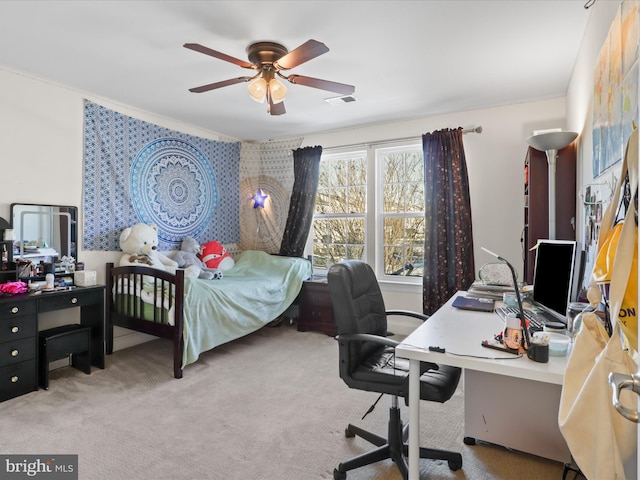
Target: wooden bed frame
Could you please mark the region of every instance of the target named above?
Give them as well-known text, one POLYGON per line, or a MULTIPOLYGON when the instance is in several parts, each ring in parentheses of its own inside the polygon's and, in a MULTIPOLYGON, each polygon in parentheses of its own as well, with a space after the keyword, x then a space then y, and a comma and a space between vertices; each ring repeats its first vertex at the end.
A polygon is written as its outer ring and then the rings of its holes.
POLYGON ((182 364, 182 359, 184 347, 183 334, 184 270, 177 270, 175 275, 165 271, 144 266, 123 266, 117 267, 112 263, 107 263, 106 268, 107 317, 106 354, 113 354, 113 326, 119 326, 161 338, 172 340, 173 348, 174 377, 178 379, 183 377, 182 364), (143 275, 148 282, 151 278, 154 288, 153 300, 154 304, 174 306, 174 325, 168 325, 168 313, 166 309, 154 308, 153 319, 145 319, 141 318, 144 307, 148 305, 139 296, 131 295, 127 297, 120 295, 114 300, 113 289, 114 285, 128 284, 127 291, 134 292, 142 287, 143 275))

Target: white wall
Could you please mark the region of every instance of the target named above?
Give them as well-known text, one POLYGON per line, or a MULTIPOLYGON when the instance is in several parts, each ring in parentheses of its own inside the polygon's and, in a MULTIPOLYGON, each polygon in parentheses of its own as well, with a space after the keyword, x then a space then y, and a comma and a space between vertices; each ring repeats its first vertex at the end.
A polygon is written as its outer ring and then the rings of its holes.
POLYGON ((524 158, 528 147, 526 140, 534 129, 558 127, 565 128, 565 101, 563 97, 551 100, 456 113, 391 124, 379 125, 339 132, 307 136, 304 141, 304 145, 320 145, 326 148, 356 143, 414 136, 418 137, 425 133, 444 128, 483 126, 482 134, 464 134, 464 144, 469 175, 474 237, 475 263, 478 268, 492 258, 480 250, 481 245, 500 254, 517 266, 521 276, 522 266, 522 250, 520 239, 523 227, 524 205, 524 158))
MULTIPOLYGON (((79 207, 79 237, 81 245, 82 231, 82 169, 83 147, 83 99, 85 98, 126 114, 169 128, 215 140, 220 139, 217 134, 147 112, 138 110, 24 75, 20 72, 0 69, 0 131, 4 137, 0 140, 0 156, 3 168, 0 177, 0 216, 10 221, 10 203, 22 203, 61 204, 79 207)), ((96 270, 100 281, 104 280, 105 262, 118 260, 121 255, 116 253, 83 251, 81 246, 78 257, 84 262, 87 269, 96 270)))
MULTIPOLYGON (((476 269, 490 259, 479 248, 484 246, 512 260, 522 276, 521 247, 520 238, 523 225, 523 162, 527 147, 526 140, 533 130, 558 127, 582 131, 591 98, 594 63, 618 6, 618 2, 595 2, 585 39, 566 99, 560 98, 491 108, 307 136, 303 145, 321 145, 326 148, 349 144, 413 136, 448 127, 483 126, 483 134, 469 134, 464 137, 470 180, 476 269)), ((0 177, 0 216, 8 219, 11 202, 66 204, 81 207, 82 195, 82 165, 83 97, 122 112, 153 123, 207 138, 218 139, 218 135, 156 115, 43 81, 16 72, 0 69, 0 156, 3 168, 0 177)), ((389 308, 401 307, 422 310, 420 288, 404 290, 389 287, 384 290, 389 308)), ((78 255, 88 269, 97 270, 100 281, 104 281, 104 266, 107 261, 117 261, 120 255, 116 252, 89 252, 81 249, 78 255)), ((591 171, 590 147, 580 154, 583 176, 578 178, 579 184, 591 182, 583 177, 591 171)), ((82 225, 82 214, 80 210, 80 229, 82 225)))
MULTIPOLYGON (((593 165, 593 149, 591 125, 592 121, 592 105, 594 93, 594 68, 604 42, 620 5, 616 0, 606 2, 597 2, 591 7, 592 11, 588 22, 586 34, 579 53, 567 93, 567 125, 570 130, 579 132, 577 158, 577 186, 583 186, 594 182, 592 169, 593 165)), ((579 188, 576 196, 577 212, 583 213, 583 206, 579 188)), ((584 230, 584 215, 578 215, 577 226, 579 233, 584 230)), ((611 174, 619 170, 614 168, 612 172, 606 172, 599 181, 604 180, 610 181, 611 174)))
MULTIPOLYGON (((83 99, 85 98, 126 114, 169 128, 215 140, 219 139, 216 134, 146 112, 137 110, 28 76, 21 73, 0 68, 0 151, 1 167, 0 174, 0 217, 10 221, 10 203, 61 204, 79 207, 79 238, 80 248, 78 256, 88 270, 97 270, 99 283, 105 283, 105 264, 109 261, 117 262, 122 254, 117 252, 95 252, 82 250, 82 169, 83 147, 83 99)), ((46 313, 41 328, 49 328, 63 322, 68 322, 70 311, 46 313)), ((138 342, 141 335, 118 329, 117 335, 130 337, 119 339, 118 347, 127 346, 138 342)))
MULTIPOLYGON (((513 263, 522 279, 523 262, 521 238, 524 220, 524 160, 528 145, 525 140, 531 135, 533 130, 559 127, 565 129, 565 98, 557 98, 543 101, 517 104, 479 110, 468 111, 395 123, 314 135, 305 138, 304 145, 320 145, 324 148, 415 136, 443 128, 482 126, 483 130, 481 134, 472 133, 464 135, 464 145, 469 174, 476 271, 485 263, 494 259, 481 250, 482 246, 499 253, 513 263)), ((408 308, 422 312, 421 287, 400 288, 383 285, 387 308, 408 308)))
MULTIPOLYGON (((590 126, 590 106, 593 95, 593 69, 602 45, 619 6, 617 1, 596 2, 591 8, 590 19, 569 86, 566 98, 504 106, 474 111, 469 111, 396 123, 313 135, 305 138, 304 145, 321 145, 325 148, 419 135, 442 128, 483 126, 483 134, 465 134, 464 143, 469 172, 476 270, 491 259, 479 248, 483 246, 499 253, 513 263, 522 279, 522 245, 520 241, 523 225, 523 162, 527 147, 526 139, 535 130, 558 127, 579 132, 578 149, 576 208, 578 241, 584 228, 582 201, 579 195, 582 186, 593 182, 592 173, 592 148, 590 126)), ((382 285, 387 308, 407 308, 422 311, 422 299, 420 287, 404 288, 382 285)), ((405 325, 398 325, 395 330, 405 333, 405 325)))
MULTIPOLYGON (((602 46, 608 34, 610 26, 616 15, 620 2, 605 2, 595 2, 589 21, 586 34, 574 70, 567 94, 567 122, 570 129, 581 132, 578 145, 578 172, 577 185, 587 185, 594 181, 592 172, 593 148, 591 131, 592 113, 592 103, 594 87, 594 68, 602 46)), ((635 458, 630 459, 625 466, 626 478, 637 478, 637 473, 640 468, 640 459, 636 453, 635 458)), ((604 180, 611 181, 611 175, 620 176, 618 166, 599 178, 598 183, 604 180)), ((579 231, 584 230, 584 217, 579 215, 578 222, 579 231)), ((582 205, 582 199, 578 193, 576 200, 579 212, 583 210, 582 205)), ((640 444, 640 431, 638 431, 638 441, 640 444)))

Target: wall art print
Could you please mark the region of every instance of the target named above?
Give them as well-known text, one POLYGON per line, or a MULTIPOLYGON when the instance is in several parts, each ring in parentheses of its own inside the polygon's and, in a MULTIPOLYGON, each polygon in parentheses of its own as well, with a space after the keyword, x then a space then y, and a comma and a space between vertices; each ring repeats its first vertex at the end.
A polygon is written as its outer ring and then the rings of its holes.
POLYGON ((139 222, 157 224, 159 231, 159 249, 164 250, 177 249, 184 237, 191 236, 203 243, 214 239, 224 244, 238 242, 240 238, 239 213, 239 180, 240 142, 221 142, 197 137, 168 129, 124 115, 85 100, 84 117, 83 206, 83 248, 87 250, 119 251, 119 236, 123 228, 139 222))
POLYGON ((593 159, 593 178, 598 177, 613 165, 621 161, 626 143, 632 131, 634 122, 638 126, 638 92, 639 70, 638 66, 640 30, 639 0, 625 0, 621 4, 600 52, 594 71, 593 159))
POLYGON ((243 142, 241 152, 240 181, 240 240, 239 249, 244 250, 251 249, 274 253, 279 252, 288 213, 291 194, 294 182, 293 151, 301 146, 303 137, 286 139, 272 140, 266 142, 243 142), (259 188, 268 196, 264 208, 253 208, 253 197, 259 188))

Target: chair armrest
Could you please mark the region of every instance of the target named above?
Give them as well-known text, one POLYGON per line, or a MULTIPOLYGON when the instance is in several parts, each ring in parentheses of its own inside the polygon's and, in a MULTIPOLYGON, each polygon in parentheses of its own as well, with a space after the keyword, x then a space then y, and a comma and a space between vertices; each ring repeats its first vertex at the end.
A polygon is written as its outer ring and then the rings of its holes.
POLYGON ((397 341, 390 338, 372 334, 340 334, 335 337, 336 340, 341 341, 364 341, 373 342, 395 348, 400 342, 397 341))
MULTIPOLYGON (((389 338, 371 334, 342 334, 335 337, 336 341, 366 341, 373 342, 395 348, 400 342, 389 338)), ((439 365, 431 362, 420 361, 422 373, 423 373, 429 369, 435 370, 439 370, 439 365)))
POLYGON ((406 316, 412 317, 424 321, 428 320, 429 316, 428 315, 412 311, 406 310, 389 310, 385 312, 387 316, 393 315, 406 316))

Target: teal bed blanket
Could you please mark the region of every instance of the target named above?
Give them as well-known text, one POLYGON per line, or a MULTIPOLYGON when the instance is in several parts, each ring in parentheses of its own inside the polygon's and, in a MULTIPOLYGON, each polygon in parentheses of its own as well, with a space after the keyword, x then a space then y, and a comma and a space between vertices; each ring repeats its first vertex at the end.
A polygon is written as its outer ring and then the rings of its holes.
POLYGON ((292 304, 301 289, 303 281, 312 275, 311 261, 301 258, 273 256, 261 251, 245 251, 234 258, 236 264, 232 269, 224 271, 223 279, 205 280, 194 278, 185 278, 184 314, 184 342, 183 367, 196 361, 201 353, 255 331, 277 318, 292 304))

